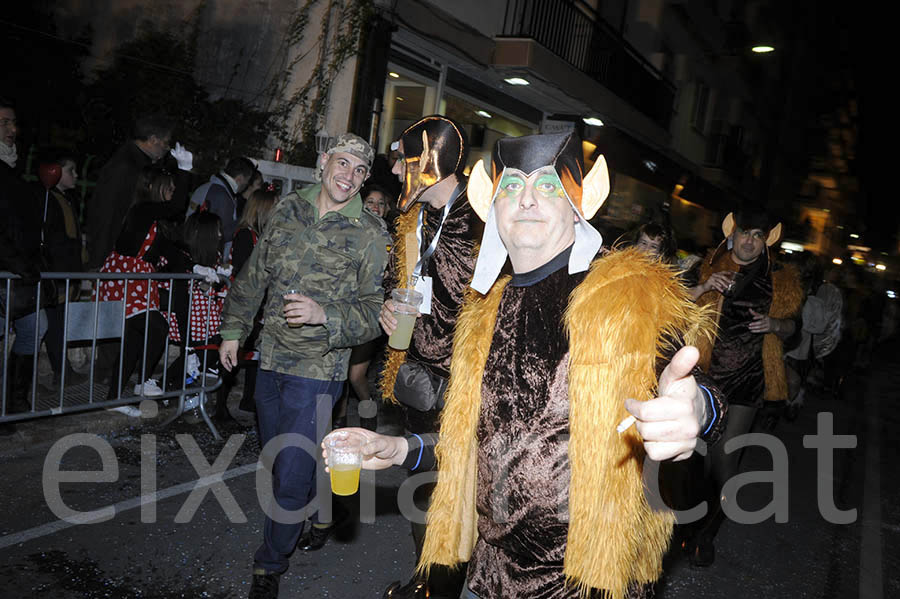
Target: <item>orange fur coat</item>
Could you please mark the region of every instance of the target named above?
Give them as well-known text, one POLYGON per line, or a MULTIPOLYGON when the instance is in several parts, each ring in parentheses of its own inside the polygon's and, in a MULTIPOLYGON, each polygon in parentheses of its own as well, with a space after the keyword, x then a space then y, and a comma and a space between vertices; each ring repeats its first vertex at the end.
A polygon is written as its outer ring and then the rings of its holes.
MULTIPOLYGON (((591 589, 604 589, 611 598, 623 597, 629 584, 651 582, 658 578, 674 520, 670 513, 654 512, 648 504, 642 483, 643 447, 634 427, 619 435, 615 425, 626 416, 624 398, 652 399, 656 389, 655 359, 681 339, 690 344, 711 336, 714 326, 709 312, 691 302, 685 289, 665 266, 649 260, 635 250, 624 250, 595 261, 582 284, 573 292, 564 320, 570 343, 569 389, 570 461, 569 527, 564 569, 567 579, 586 596, 591 589)), ((457 325, 447 402, 441 419, 441 436, 436 451, 439 469, 438 483, 428 514, 428 528, 419 569, 426 572, 431 564, 455 564, 469 560, 477 538, 476 487, 477 426, 480 410, 482 379, 494 329, 496 314, 508 278, 497 282, 487 296, 467 303, 457 325)))

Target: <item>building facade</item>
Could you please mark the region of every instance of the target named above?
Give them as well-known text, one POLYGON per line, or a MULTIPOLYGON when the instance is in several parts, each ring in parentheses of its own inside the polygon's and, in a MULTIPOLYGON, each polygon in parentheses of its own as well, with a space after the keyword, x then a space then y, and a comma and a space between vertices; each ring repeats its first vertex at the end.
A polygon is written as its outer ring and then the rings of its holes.
POLYGON ((764 1, 678 0, 339 0, 175 1, 95 3, 63 0, 69 9, 60 15, 61 30, 73 34, 89 23, 95 32, 90 61, 101 64, 113 47, 151 25, 196 36, 196 78, 215 97, 235 97, 284 114, 284 134, 271 138, 269 160, 277 149, 299 143, 311 148, 313 133, 335 135, 349 130, 368 138, 381 154, 389 153, 389 144, 408 125, 428 113, 445 113, 465 126, 472 146, 471 162, 487 157, 497 138, 551 131, 578 130, 589 165, 602 152, 611 167, 613 190, 599 217, 607 238, 649 219, 670 219, 679 236, 704 246, 713 244, 722 214, 755 196, 764 177, 767 121, 759 105, 771 99, 759 91, 767 89, 767 74, 750 64, 749 45, 758 31, 765 30, 764 1))

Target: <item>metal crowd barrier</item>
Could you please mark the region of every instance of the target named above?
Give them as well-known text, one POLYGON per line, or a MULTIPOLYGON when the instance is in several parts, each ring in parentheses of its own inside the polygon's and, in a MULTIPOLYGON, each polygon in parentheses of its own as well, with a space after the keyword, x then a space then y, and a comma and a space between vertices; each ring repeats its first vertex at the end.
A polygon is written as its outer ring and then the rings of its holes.
MULTIPOLYGON (((122 406, 136 403, 145 399, 178 401, 174 412, 162 425, 167 426, 185 413, 185 396, 199 395, 199 413, 217 441, 223 440, 206 410, 206 397, 221 386, 221 376, 213 378, 207 375, 207 356, 204 350, 198 384, 188 385, 187 376, 181 376, 180 389, 166 391, 169 374, 168 353, 170 342, 168 331, 162 356, 162 395, 150 398, 140 395, 123 394, 123 389, 128 390, 128 381, 122 381, 126 304, 124 300, 100 301, 99 287, 102 281, 124 281, 123 299, 128 297, 129 287, 141 281, 169 281, 168 304, 159 308, 170 316, 173 311, 173 298, 176 281, 188 281, 188 307, 184 334, 180 344, 184 365, 183 372, 187 372, 188 349, 191 345, 191 310, 197 285, 204 277, 195 274, 145 273, 45 272, 37 282, 34 297, 36 313, 40 308, 42 287, 52 281, 64 286, 62 358, 58 388, 51 393, 38 391, 38 365, 43 340, 40 336, 40 318, 34 332, 31 379, 28 411, 9 412, 10 388, 8 384, 10 355, 11 309, 20 276, 7 272, 0 272, 0 311, 2 315, 2 388, 0 392, 0 424, 122 406), (119 339, 117 390, 115 398, 107 397, 107 383, 95 379, 98 340, 119 339), (68 367, 67 352, 70 342, 90 342, 90 369, 87 383, 65 387, 68 367), (83 280, 92 281, 92 299, 70 302, 70 291, 75 281, 80 287, 83 280)), ((153 373, 147 373, 147 350, 149 319, 145 319, 142 351, 138 370, 141 386, 153 373)), ((150 305, 151 285, 147 282, 145 302, 150 305)), ((203 339, 209 339, 209 321, 207 317, 203 339)), ((207 297, 207 315, 212 307, 213 297, 207 297)))

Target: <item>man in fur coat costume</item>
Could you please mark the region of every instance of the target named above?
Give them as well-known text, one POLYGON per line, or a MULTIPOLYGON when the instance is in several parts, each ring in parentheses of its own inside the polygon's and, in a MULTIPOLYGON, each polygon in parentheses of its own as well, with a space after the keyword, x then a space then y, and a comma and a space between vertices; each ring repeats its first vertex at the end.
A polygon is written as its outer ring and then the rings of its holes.
POLYGON ((658 578, 674 520, 671 513, 652 509, 642 482, 645 460, 686 459, 701 437, 713 442, 721 430, 724 406, 718 391, 694 368, 698 350, 680 345, 711 336, 713 323, 666 266, 633 249, 598 258, 602 236, 587 223, 609 193, 608 173, 602 155, 585 177, 581 141, 572 135, 540 135, 499 140, 492 155, 492 177, 477 163, 469 181, 469 199, 486 226, 471 287, 485 295, 467 303, 457 324, 447 401, 441 417, 440 440, 432 453, 426 439, 389 437, 353 428, 367 438, 365 467, 375 469, 398 463, 418 470, 432 465, 435 454, 440 475, 428 514, 428 528, 419 570, 469 561, 464 597, 480 599, 535 597, 559 599, 639 596, 658 578), (508 255, 514 274, 497 280, 508 255))
POLYGON ((729 403, 729 421, 721 443, 708 454, 707 461, 710 478, 708 496, 714 507, 703 521, 693 528, 699 532, 689 533, 686 547, 694 565, 709 566, 715 558, 713 540, 724 517, 722 503, 734 500, 721 494, 723 484, 738 472, 742 449, 725 454, 724 445, 729 440, 749 432, 760 407, 776 413, 787 401, 788 391, 783 355, 783 341, 794 333, 804 294, 795 269, 775 262, 770 255, 770 249, 780 240, 781 223, 773 226, 764 212, 748 210, 726 216, 722 228, 726 239, 711 253, 701 269, 699 285, 690 291, 700 306, 715 308, 719 335, 713 340, 703 340, 699 346, 701 353, 700 364, 726 396, 729 403))

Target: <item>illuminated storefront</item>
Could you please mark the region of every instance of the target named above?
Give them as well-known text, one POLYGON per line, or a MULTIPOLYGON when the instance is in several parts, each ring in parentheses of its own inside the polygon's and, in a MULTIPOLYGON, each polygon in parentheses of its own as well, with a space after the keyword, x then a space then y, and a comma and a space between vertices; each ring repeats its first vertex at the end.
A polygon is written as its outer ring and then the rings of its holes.
POLYGON ((424 116, 431 114, 443 114, 455 120, 467 132, 470 148, 468 167, 480 159, 489 160, 491 151, 496 141, 503 137, 515 137, 538 133, 542 114, 539 110, 521 104, 485 86, 481 89, 460 74, 444 67, 440 70, 428 66, 412 64, 408 58, 392 53, 393 60, 389 62, 377 139, 377 151, 388 155, 390 143, 398 138, 403 130, 424 116), (452 86, 455 81, 465 81, 468 91, 452 86), (487 97, 500 98, 502 102, 493 102, 487 97), (510 110, 510 104, 515 110, 518 114, 510 110))

